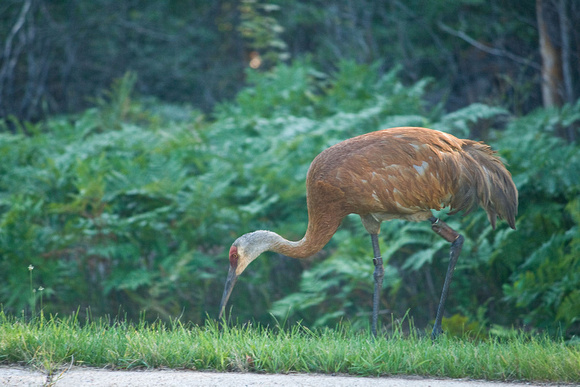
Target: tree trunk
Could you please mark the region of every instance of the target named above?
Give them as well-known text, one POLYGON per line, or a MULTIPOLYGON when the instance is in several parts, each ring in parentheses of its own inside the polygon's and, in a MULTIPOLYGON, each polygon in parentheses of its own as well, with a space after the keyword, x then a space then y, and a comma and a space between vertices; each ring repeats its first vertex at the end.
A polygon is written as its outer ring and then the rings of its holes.
POLYGON ((575 99, 573 87, 573 81, 571 65, 570 20, 568 14, 567 0, 559 0, 558 7, 558 12, 560 28, 561 44, 562 48, 561 53, 562 66, 564 86, 564 101, 567 103, 572 103, 575 99))
POLYGON ((536 7, 538 26, 540 51, 542 62, 542 68, 541 73, 542 77, 541 84, 543 103, 544 107, 555 106, 561 106, 563 102, 563 92, 564 88, 561 53, 554 37, 555 35, 551 28, 554 25, 553 20, 557 15, 554 5, 551 1, 536 0, 536 7))

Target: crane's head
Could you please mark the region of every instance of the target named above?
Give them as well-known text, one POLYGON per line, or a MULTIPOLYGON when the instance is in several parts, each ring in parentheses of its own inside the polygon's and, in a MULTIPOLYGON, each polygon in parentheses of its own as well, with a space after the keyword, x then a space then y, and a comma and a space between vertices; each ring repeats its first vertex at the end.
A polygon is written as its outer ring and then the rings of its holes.
POLYGON ((221 319, 226 305, 237 279, 247 266, 263 252, 269 249, 276 238, 277 234, 267 231, 260 230, 243 235, 236 240, 229 249, 229 259, 230 265, 220 306, 220 310, 218 319, 221 319))

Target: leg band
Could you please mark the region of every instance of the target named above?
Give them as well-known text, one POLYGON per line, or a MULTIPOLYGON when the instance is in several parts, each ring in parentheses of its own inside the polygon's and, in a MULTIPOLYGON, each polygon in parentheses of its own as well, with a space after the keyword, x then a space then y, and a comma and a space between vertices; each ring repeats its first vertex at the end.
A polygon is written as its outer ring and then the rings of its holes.
POLYGON ((444 222, 439 219, 435 218, 430 218, 432 230, 447 241, 449 242, 453 242, 461 235, 451 228, 444 222))

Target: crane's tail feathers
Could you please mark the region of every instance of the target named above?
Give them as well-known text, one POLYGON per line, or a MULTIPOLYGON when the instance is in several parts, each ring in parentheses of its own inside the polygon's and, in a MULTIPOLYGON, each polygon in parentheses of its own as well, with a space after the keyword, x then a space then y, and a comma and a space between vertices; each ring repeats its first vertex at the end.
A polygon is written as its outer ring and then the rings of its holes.
POLYGON ((491 226, 495 229, 497 215, 508 222, 510 227, 515 229, 515 218, 517 214, 518 200, 518 192, 508 170, 490 147, 484 143, 465 140, 464 157, 457 163, 460 168, 458 189, 451 203, 452 212, 463 210, 468 213, 475 208, 478 204, 486 210, 491 226))

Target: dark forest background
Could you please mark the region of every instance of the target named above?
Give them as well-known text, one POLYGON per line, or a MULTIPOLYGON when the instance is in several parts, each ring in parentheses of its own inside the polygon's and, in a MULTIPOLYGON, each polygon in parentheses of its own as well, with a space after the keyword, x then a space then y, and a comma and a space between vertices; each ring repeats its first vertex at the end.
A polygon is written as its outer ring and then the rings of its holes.
MULTIPOLYGON (((580 145, 580 2, 572 0, 320 1, 283 0, 195 1, 89 1, 5 0, 0 3, 0 303, 6 312, 30 314, 42 309, 49 313, 67 313, 78 308, 96 315, 124 313, 130 318, 168 318, 182 316, 197 323, 216 315, 227 267, 227 249, 237 235, 259 228, 272 229, 291 239, 300 239, 306 227, 304 176, 312 158, 324 148, 348 137, 391 126, 426 126, 490 143, 508 164, 521 195, 517 232, 502 224, 494 233, 482 212, 447 219, 467 237, 448 304, 447 329, 503 332, 511 327, 546 330, 571 337, 580 331, 580 145)), ((347 319, 357 326, 368 325, 372 287, 371 246, 356 217, 349 217, 324 251, 303 262, 267 253, 246 270, 230 301, 234 318, 270 323, 273 317, 320 327, 347 319)), ((382 312, 384 326, 409 312, 420 327, 432 321, 447 263, 448 245, 431 235, 428 225, 392 221, 384 225, 381 237, 387 267, 382 312)))
POLYGON ((129 70, 139 74, 135 89, 142 95, 155 96, 170 102, 187 103, 209 113, 218 102, 230 100, 247 84, 245 72, 252 59, 261 72, 308 55, 315 67, 326 70, 336 70, 339 62, 346 59, 365 64, 378 63, 377 72, 382 75, 395 66, 401 66, 400 76, 407 84, 430 76, 435 81, 429 97, 433 104, 443 100, 450 112, 474 102, 500 104, 517 113, 527 113, 542 104, 542 86, 553 90, 545 97, 544 104, 572 103, 578 96, 580 30, 580 3, 568 0, 526 0, 514 2, 470 0, 460 1, 297 1, 111 1, 107 0, 85 1, 5 0, 0 7, 0 36, 2 40, 2 65, 0 71, 0 114, 27 120, 38 120, 55 113, 74 112, 92 106, 91 98, 129 70))

